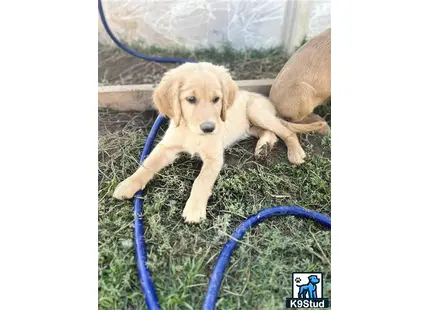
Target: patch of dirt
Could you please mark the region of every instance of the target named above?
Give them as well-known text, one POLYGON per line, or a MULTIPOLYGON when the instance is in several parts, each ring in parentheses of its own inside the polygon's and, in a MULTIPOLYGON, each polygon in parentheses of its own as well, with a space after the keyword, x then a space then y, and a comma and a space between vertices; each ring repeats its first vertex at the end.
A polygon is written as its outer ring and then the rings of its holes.
POLYGON ((161 79, 162 75, 168 70, 177 66, 177 64, 163 64, 143 60, 124 52, 115 49, 103 50, 99 50, 99 62, 98 75, 99 83, 106 85, 150 84, 153 83, 158 83, 161 79))
POLYGON ((99 136, 110 134, 124 130, 135 130, 139 128, 149 131, 153 124, 158 114, 156 111, 146 111, 142 112, 134 111, 121 112, 117 111, 112 111, 105 109, 99 109, 98 116, 98 130, 99 136))

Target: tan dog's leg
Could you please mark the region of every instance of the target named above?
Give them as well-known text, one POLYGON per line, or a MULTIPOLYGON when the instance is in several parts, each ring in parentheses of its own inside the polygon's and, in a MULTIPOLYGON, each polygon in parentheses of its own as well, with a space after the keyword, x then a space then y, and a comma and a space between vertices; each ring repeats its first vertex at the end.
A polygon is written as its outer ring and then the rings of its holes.
POLYGON ((212 189, 215 182, 218 176, 223 164, 223 159, 222 154, 219 158, 215 158, 211 157, 203 158, 202 155, 203 165, 201 171, 199 175, 195 180, 193 184, 191 193, 182 214, 186 222, 191 223, 197 223, 202 219, 206 219, 206 211, 207 203, 209 198, 212 193, 212 189))
POLYGON ((146 185, 153 177, 157 173, 166 166, 174 162, 180 151, 178 148, 166 146, 159 143, 144 161, 142 166, 138 168, 136 172, 118 185, 115 190, 113 196, 118 199, 130 199, 138 190, 143 189, 146 185))
POLYGON ((313 112, 314 109, 325 102, 311 85, 305 82, 300 82, 300 83, 288 86, 288 92, 289 96, 284 100, 282 104, 278 104, 277 107, 279 115, 288 120, 295 123, 305 124, 318 123, 322 122, 323 124, 321 128, 316 131, 320 134, 326 134, 331 129, 325 121, 325 120, 313 112))
POLYGON ((299 82, 301 83, 296 83, 287 87, 288 91, 285 93, 288 93, 288 97, 283 99, 281 104, 276 105, 277 110, 280 116, 294 122, 302 121, 304 119, 313 112, 314 108, 320 103, 315 90, 311 85, 305 82, 299 82))
POLYGON ((275 144, 278 140, 276 134, 270 131, 262 129, 258 127, 252 126, 249 130, 249 134, 259 139, 256 146, 255 151, 255 157, 257 158, 266 157, 275 144))
POLYGON ((321 129, 317 130, 317 133, 321 135, 324 135, 330 132, 330 128, 324 119, 318 115, 314 113, 312 113, 302 120, 295 123, 306 124, 308 124, 318 122, 323 122, 324 125, 323 126, 321 129))

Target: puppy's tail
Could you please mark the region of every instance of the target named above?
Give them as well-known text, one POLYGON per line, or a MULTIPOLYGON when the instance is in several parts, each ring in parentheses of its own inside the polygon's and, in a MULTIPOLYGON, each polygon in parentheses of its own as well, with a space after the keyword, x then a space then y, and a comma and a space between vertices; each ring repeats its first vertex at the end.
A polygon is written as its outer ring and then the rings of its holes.
POLYGON ((319 130, 325 126, 325 122, 319 121, 307 124, 292 123, 281 119, 281 123, 290 130, 296 133, 306 133, 315 131, 319 130))

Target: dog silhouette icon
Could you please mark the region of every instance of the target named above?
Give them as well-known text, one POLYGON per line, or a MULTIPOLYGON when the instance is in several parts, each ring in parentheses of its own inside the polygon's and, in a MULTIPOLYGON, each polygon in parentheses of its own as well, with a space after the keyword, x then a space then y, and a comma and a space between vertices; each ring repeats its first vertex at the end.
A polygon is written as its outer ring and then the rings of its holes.
POLYGON ((317 285, 320 281, 320 280, 316 275, 312 275, 308 277, 309 282, 306 284, 296 286, 300 288, 299 289, 298 298, 304 299, 305 298, 318 298, 317 293, 317 288, 316 283, 317 285))

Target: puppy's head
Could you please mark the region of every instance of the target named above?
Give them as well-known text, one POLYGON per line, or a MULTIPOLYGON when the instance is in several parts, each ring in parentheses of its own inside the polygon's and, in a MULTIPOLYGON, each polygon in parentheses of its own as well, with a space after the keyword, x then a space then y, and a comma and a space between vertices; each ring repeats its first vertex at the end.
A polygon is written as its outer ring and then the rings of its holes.
POLYGON ((225 122, 227 110, 231 107, 234 102, 238 88, 236 84, 232 79, 227 69, 221 66, 216 66, 209 63, 187 63, 169 71, 164 75, 160 83, 154 92, 153 99, 156 106, 159 112, 172 119, 177 127, 182 121, 193 132, 197 134, 208 134, 215 133, 221 122, 225 122))

